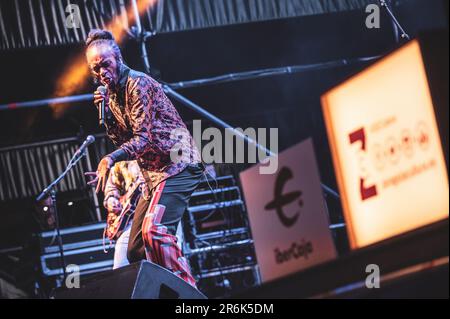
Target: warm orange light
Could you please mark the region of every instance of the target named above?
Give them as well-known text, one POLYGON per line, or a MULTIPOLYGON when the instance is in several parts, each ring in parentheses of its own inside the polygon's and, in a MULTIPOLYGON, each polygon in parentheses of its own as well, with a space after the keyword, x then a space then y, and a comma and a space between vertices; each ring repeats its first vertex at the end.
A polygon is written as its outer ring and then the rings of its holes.
POLYGON ((322 96, 322 104, 336 173, 352 248, 362 247, 422 226, 447 218, 449 213, 449 191, 446 167, 426 74, 418 40, 414 40, 375 64, 322 96))
MULTIPOLYGON (((79 55, 66 67, 57 81, 54 96, 68 96, 73 94, 84 86, 88 77, 90 76, 84 53, 79 55)), ((125 38, 126 32, 120 16, 116 16, 106 25, 105 29, 109 30, 113 34, 116 42, 120 45, 125 38)), ((138 0, 137 5, 139 15, 142 15, 146 9, 156 4, 158 0, 138 0)), ((128 24, 131 26, 135 23, 135 17, 130 3, 126 10, 128 24)), ((67 106, 57 105, 51 105, 55 117, 61 116, 67 108, 67 106)))

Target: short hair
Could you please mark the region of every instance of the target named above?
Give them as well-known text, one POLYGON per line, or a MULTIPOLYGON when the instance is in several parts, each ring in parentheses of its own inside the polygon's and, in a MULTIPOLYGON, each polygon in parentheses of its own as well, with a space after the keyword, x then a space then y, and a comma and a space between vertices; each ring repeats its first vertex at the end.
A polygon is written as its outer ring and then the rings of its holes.
POLYGON ((121 52, 119 47, 115 41, 113 36, 112 33, 106 30, 95 29, 91 29, 89 33, 85 43, 87 48, 94 45, 105 44, 111 47, 117 60, 122 61, 123 61, 121 52))

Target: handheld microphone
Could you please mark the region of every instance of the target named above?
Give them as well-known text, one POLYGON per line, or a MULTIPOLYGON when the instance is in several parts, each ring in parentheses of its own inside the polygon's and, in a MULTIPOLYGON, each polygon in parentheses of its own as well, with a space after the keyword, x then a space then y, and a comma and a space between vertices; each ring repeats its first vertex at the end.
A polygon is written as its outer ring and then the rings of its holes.
POLYGON ((75 158, 83 154, 86 148, 95 141, 95 137, 93 135, 89 135, 77 151, 75 152, 74 157, 75 158))
MULTIPOLYGON (((99 124, 100 126, 104 125, 105 121, 105 99, 103 99, 101 103, 100 102, 98 106, 99 118, 99 124)), ((107 91, 107 88, 104 86, 99 86, 97 89, 97 91, 105 95, 106 95, 107 91)))

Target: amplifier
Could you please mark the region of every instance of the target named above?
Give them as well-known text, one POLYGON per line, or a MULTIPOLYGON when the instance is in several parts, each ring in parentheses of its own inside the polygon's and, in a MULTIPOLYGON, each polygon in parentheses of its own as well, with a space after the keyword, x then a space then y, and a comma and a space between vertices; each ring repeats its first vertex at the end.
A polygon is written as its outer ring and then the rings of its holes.
MULTIPOLYGON (((60 230, 61 238, 62 236, 63 250, 65 251, 69 250, 101 245, 103 241, 103 233, 106 223, 103 222, 76 227, 66 228, 60 230)), ((41 252, 43 254, 59 252, 59 249, 56 230, 41 232, 38 236, 40 244, 41 252)))
POLYGON ((199 279, 198 283, 198 288, 211 298, 227 298, 253 287, 260 285, 260 278, 258 266, 254 265, 241 266, 237 265, 236 266, 207 272, 203 272, 197 276, 199 279))
MULTIPOLYGON (((113 264, 114 252, 113 247, 109 248, 105 254, 103 245, 95 246, 64 251, 64 257, 66 266, 73 264, 78 266, 80 270, 80 274, 83 275, 112 269, 113 264)), ((48 254, 40 256, 42 272, 45 276, 53 276, 62 275, 63 271, 59 252, 48 254)))
MULTIPOLYGON (((77 227, 66 228, 60 230, 63 244, 63 252, 66 266, 73 264, 78 266, 81 275, 86 275, 112 269, 113 263, 114 245, 109 243, 103 246, 103 231, 106 224, 103 222, 77 227)), ((38 234, 41 252, 40 261, 41 268, 43 276, 59 276, 63 274, 63 269, 62 267, 56 231, 47 231, 42 233, 38 234)))
POLYGON ((252 245, 253 241, 250 237, 250 235, 247 228, 241 227, 242 228, 227 229, 220 231, 202 234, 196 236, 193 243, 189 243, 185 242, 183 248, 184 252, 187 256, 204 252, 215 251, 227 249, 232 247, 236 245, 248 244, 252 245))
POLYGON ((209 186, 206 189, 202 188, 197 188, 193 193, 190 199, 189 206, 191 207, 211 203, 225 201, 230 201, 242 198, 239 187, 235 185, 228 186, 218 187, 214 184, 210 184, 211 188, 209 186))
POLYGON ((214 232, 218 232, 229 229, 240 228, 247 228, 248 224, 245 214, 243 214, 243 200, 237 200, 207 204, 196 206, 190 206, 188 209, 188 214, 185 214, 184 221, 185 240, 192 243, 197 238, 206 234, 214 232))
POLYGON ((247 266, 256 264, 256 258, 252 240, 243 240, 245 241, 225 244, 220 246, 218 245, 196 249, 194 254, 189 255, 189 261, 192 268, 197 275, 199 270, 208 272, 217 269, 223 269, 228 267, 232 267, 236 265, 243 265, 247 266))
POLYGON ((207 190, 211 188, 221 188, 225 187, 234 186, 236 185, 235 178, 233 175, 226 175, 222 176, 219 176, 213 179, 212 178, 204 179, 202 180, 196 189, 196 191, 207 190))

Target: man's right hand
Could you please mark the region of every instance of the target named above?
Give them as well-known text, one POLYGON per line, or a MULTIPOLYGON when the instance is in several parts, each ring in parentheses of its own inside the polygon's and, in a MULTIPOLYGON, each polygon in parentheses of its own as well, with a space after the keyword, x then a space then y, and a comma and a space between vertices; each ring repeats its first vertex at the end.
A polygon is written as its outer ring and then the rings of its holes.
POLYGON ((109 98, 107 94, 103 93, 100 92, 96 90, 94 93, 94 103, 96 107, 98 107, 100 103, 104 100, 105 100, 105 107, 108 107, 109 103, 109 98))

